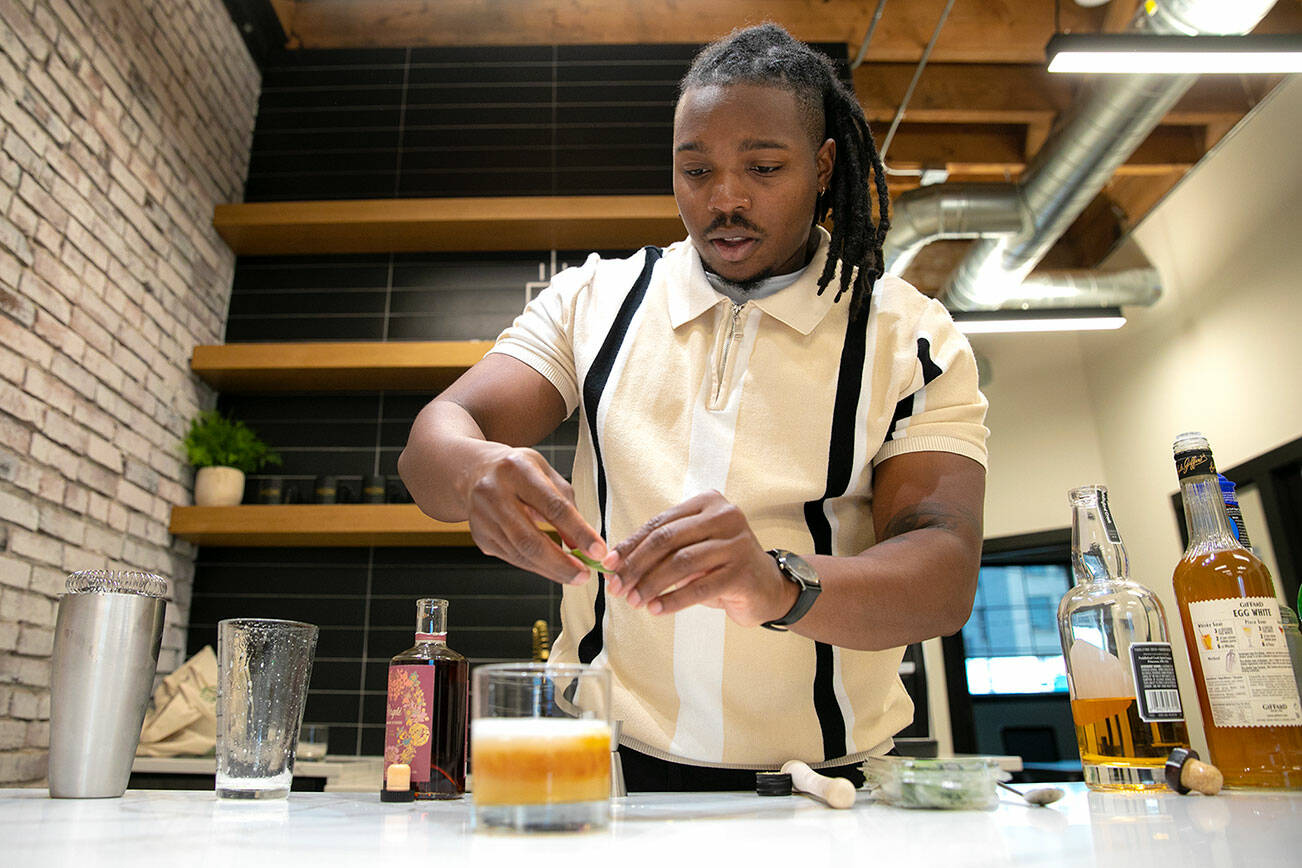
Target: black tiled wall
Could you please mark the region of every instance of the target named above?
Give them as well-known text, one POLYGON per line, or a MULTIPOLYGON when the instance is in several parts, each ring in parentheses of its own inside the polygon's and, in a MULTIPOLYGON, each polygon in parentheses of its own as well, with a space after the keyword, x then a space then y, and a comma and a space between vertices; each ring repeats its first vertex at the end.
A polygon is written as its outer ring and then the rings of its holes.
POLYGON ((247 201, 291 199, 669 193, 670 187, 668 153, 676 87, 697 46, 565 46, 281 52, 266 67, 246 195, 247 201))
MULTIPOLYGON (((696 46, 517 47, 280 52, 267 63, 245 200, 668 193, 672 113, 676 86, 696 46)), ((322 628, 305 720, 331 725, 331 753, 381 753, 387 659, 411 644, 416 597, 439 596, 450 599, 450 645, 476 663, 529 657, 531 624, 541 618, 559 630, 559 588, 469 548, 205 548, 199 552, 189 635, 189 652, 215 642, 216 621, 229 617, 279 617, 311 621, 322 628)), ((238 260, 225 338, 228 342, 322 340, 457 340, 494 338, 556 269, 584 260, 586 251, 242 257, 238 260)), ((412 420, 431 394, 222 395, 218 408, 252 425, 282 455, 284 466, 272 469, 304 502, 311 499, 315 476, 333 475, 357 492, 362 474, 396 475, 396 463, 412 420)), ((573 417, 537 449, 568 478, 572 466, 579 422, 573 417)), ((245 502, 254 502, 261 475, 250 475, 245 502)), ((844 64, 844 46, 824 47, 844 64)), ((926 734, 924 723, 907 734, 926 734)))

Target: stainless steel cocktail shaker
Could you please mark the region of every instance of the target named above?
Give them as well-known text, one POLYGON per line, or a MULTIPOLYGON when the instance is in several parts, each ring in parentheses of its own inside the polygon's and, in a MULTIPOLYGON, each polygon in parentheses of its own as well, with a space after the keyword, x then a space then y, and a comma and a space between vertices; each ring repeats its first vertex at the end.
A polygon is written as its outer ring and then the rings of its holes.
POLYGON ((57 798, 86 798, 121 797, 127 787, 161 647, 167 582, 153 574, 130 571, 88 570, 71 575, 58 605, 52 661, 49 781, 50 796, 57 798))

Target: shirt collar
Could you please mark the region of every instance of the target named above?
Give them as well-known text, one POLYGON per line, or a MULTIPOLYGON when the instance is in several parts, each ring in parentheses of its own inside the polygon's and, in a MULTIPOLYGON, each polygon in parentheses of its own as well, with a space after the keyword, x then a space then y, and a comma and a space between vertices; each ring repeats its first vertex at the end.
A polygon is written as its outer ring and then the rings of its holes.
MULTIPOLYGON (((817 284, 826 260, 830 235, 822 226, 814 226, 818 239, 818 245, 803 275, 793 284, 770 296, 750 302, 764 312, 806 336, 820 323, 833 304, 838 277, 834 278, 821 295, 817 293, 817 284)), ((671 324, 675 329, 722 303, 730 303, 728 299, 713 288, 706 277, 699 253, 688 239, 685 243, 686 253, 678 282, 680 290, 671 295, 669 305, 671 324)))

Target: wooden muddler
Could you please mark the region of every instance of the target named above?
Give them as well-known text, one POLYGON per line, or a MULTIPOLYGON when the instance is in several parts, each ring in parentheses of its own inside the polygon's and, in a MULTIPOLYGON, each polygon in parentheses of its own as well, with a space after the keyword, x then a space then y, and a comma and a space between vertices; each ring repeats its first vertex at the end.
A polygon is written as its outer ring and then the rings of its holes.
POLYGON ((856 798, 856 789, 852 782, 844 778, 824 776, 815 771, 807 764, 798 760, 790 760, 782 766, 781 771, 791 776, 793 789, 814 796, 832 808, 845 809, 853 806, 856 798))

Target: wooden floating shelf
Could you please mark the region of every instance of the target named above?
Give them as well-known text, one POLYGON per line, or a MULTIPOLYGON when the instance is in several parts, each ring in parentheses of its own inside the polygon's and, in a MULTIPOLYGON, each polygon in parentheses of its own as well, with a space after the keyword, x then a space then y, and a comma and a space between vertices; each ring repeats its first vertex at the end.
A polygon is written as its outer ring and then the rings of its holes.
POLYGON ((300 201, 224 204, 216 206, 213 225, 234 253, 248 255, 388 252, 635 249, 647 244, 665 245, 687 237, 672 195, 655 196, 570 196, 300 201))
POLYGON ((195 346, 190 367, 204 381, 220 391, 230 393, 308 391, 406 390, 438 393, 485 355, 492 345, 492 341, 453 341, 445 342, 394 342, 256 343, 195 346))
POLYGON ((225 507, 173 507, 169 530, 176 537, 203 546, 230 547, 268 547, 473 546, 467 522, 447 523, 428 518, 415 504, 348 504, 328 505, 305 504, 301 505, 244 505, 225 507))

